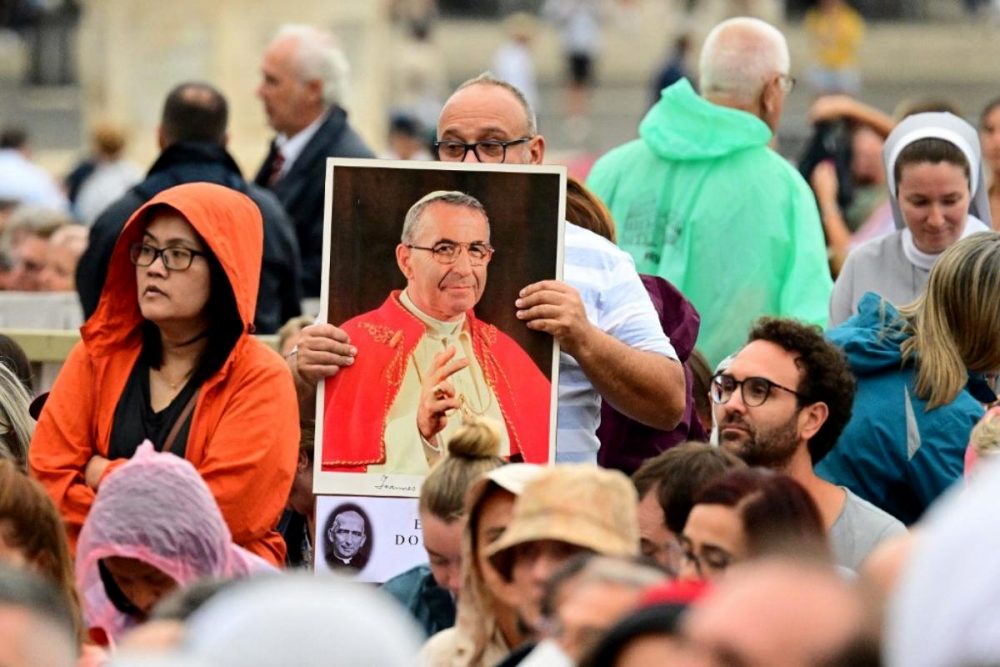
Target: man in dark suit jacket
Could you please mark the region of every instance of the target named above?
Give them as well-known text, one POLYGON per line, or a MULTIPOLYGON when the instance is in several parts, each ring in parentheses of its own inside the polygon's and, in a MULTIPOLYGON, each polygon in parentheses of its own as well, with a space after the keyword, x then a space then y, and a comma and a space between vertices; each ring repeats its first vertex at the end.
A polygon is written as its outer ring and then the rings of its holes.
POLYGON ((256 183, 273 191, 293 220, 300 247, 303 291, 307 297, 319 297, 322 272, 323 215, 326 175, 325 161, 329 157, 373 158, 374 154, 347 122, 347 114, 341 106, 347 81, 348 69, 347 61, 329 34, 308 26, 285 26, 265 50, 261 65, 262 77, 257 93, 263 104, 269 125, 278 133, 255 179, 256 183))
POLYGON ((179 184, 202 181, 223 185, 247 195, 260 209, 264 226, 264 248, 254 326, 259 333, 275 333, 285 321, 300 314, 301 299, 298 246, 291 222, 273 194, 244 180, 236 163, 226 150, 228 106, 224 97, 212 86, 202 83, 183 83, 172 89, 165 102, 157 139, 162 151, 145 179, 108 207, 97 219, 91 229, 88 247, 78 264, 76 283, 85 317, 89 317, 95 310, 105 281, 108 264, 116 241, 126 221, 143 204, 161 191, 179 184))

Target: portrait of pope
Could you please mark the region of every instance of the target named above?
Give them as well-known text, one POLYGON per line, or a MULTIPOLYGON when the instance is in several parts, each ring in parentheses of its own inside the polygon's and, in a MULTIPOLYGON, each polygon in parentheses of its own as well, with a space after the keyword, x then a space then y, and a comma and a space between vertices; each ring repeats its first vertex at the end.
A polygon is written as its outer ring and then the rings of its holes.
POLYGON ((490 219, 480 200, 460 191, 440 190, 424 195, 409 208, 401 225, 400 240, 395 249, 395 262, 406 281, 405 288, 389 293, 380 307, 352 318, 340 325, 357 349, 354 362, 325 382, 321 468, 328 472, 359 472, 423 476, 446 451, 446 442, 468 417, 487 417, 501 427, 501 454, 513 461, 544 463, 548 460, 551 383, 530 356, 507 334, 474 314, 486 286, 490 262, 501 249, 490 244, 490 219))

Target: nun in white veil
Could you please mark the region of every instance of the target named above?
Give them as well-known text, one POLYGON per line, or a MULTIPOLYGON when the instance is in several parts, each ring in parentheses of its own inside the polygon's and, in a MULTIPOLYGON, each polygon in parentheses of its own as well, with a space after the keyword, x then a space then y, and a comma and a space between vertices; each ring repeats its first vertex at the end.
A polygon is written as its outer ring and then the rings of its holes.
POLYGON ((978 135, 974 127, 954 114, 934 112, 913 115, 903 120, 888 137, 882 151, 896 231, 861 245, 850 253, 835 283, 831 298, 829 327, 836 326, 856 313, 858 301, 868 291, 875 292, 898 307, 912 302, 925 290, 931 268, 939 255, 954 242, 971 234, 991 229, 990 211, 978 135))

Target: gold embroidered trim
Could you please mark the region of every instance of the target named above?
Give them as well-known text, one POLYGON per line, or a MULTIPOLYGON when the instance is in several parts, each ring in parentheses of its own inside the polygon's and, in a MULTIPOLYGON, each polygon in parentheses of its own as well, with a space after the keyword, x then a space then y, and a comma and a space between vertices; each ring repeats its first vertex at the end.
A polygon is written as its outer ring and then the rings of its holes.
POLYGON ((366 330, 376 342, 383 344, 391 344, 393 337, 398 333, 389 327, 363 322, 358 324, 362 329, 366 330))

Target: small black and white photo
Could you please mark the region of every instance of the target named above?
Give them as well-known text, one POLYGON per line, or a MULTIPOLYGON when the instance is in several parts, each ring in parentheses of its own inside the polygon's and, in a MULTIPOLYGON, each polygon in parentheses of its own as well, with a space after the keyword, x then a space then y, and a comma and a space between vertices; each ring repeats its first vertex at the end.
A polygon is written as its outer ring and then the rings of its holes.
POLYGON ((417 498, 342 496, 322 496, 317 496, 316 552, 314 562, 317 571, 330 571, 365 582, 382 583, 398 574, 427 561, 427 554, 423 547, 417 498))
POLYGON ((329 514, 323 532, 325 559, 331 569, 349 568, 360 571, 366 566, 371 555, 373 544, 371 522, 363 508, 353 503, 345 503, 338 506, 329 514))

